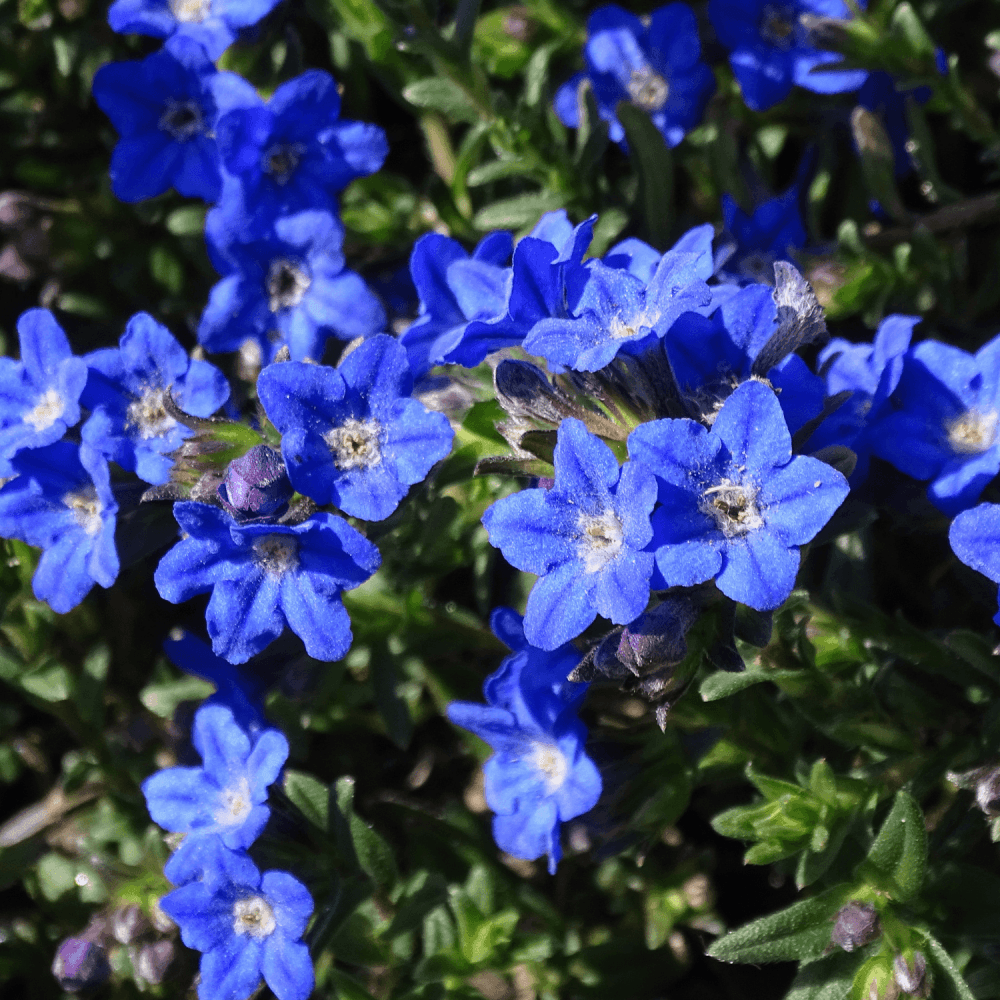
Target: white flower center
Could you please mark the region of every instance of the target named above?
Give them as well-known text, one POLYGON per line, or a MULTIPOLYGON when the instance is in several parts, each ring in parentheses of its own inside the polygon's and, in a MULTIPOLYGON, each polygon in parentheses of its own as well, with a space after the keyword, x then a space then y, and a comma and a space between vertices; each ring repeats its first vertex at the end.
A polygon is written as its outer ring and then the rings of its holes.
POLYGON ((249 780, 245 776, 235 784, 222 790, 219 796, 219 807, 214 814, 215 821, 224 826, 237 826, 242 824, 253 808, 249 780))
POLYGON ((297 263, 284 257, 271 262, 266 281, 270 310, 275 313, 283 309, 293 308, 299 305, 311 283, 310 275, 297 263))
POLYGON ((167 390, 162 388, 146 388, 143 393, 129 404, 127 411, 126 429, 135 428, 143 441, 163 436, 176 426, 176 420, 168 414, 164 405, 164 398, 167 390))
POLYGON ((252 544, 256 563, 272 576, 280 577, 298 566, 298 543, 294 536, 282 534, 268 534, 256 538, 252 544))
POLYGON ((619 552, 623 543, 623 530, 621 521, 613 510, 608 509, 597 515, 581 514, 579 518, 579 549, 586 574, 601 571, 619 552))
POLYGON ((630 99, 632 103, 648 113, 652 113, 661 110, 669 98, 669 85, 666 79, 647 66, 632 71, 626 87, 630 99))
POLYGON ((723 479, 721 483, 704 491, 699 508, 704 513, 712 517, 720 531, 728 538, 738 537, 763 527, 764 521, 756 501, 759 490, 723 479))
POLYGON ((176 19, 182 23, 201 23, 210 15, 211 0, 170 0, 170 9, 176 19))
POLYGON ((63 398, 56 388, 48 388, 37 401, 35 407, 23 416, 23 422, 30 425, 37 432, 48 429, 63 416, 66 406, 63 398))
POLYGON ((565 756, 557 745, 539 742, 532 742, 531 751, 531 760, 532 764, 545 780, 546 792, 550 794, 559 788, 564 782, 568 774, 569 766, 565 756))
POLYGON ((267 937, 276 929, 276 922, 272 907, 262 896, 250 896, 237 901, 233 909, 233 930, 236 935, 246 935, 259 940, 267 937))
POLYGON ((94 536, 100 532, 103 524, 101 515, 103 506, 97 495, 96 488, 91 484, 77 491, 67 493, 63 498, 63 503, 73 514, 76 521, 84 530, 87 535, 94 536))
POLYGON ((978 454, 986 451, 993 445, 996 439, 1000 414, 994 410, 983 412, 971 409, 946 425, 948 442, 954 452, 961 454, 978 454))
POLYGON ((368 468, 378 465, 382 459, 380 441, 382 425, 374 419, 362 420, 348 418, 343 424, 328 431, 323 438, 333 455, 335 464, 338 469, 345 470, 357 468, 368 468))
POLYGON ((608 329, 611 338, 615 340, 625 340, 635 338, 643 328, 650 330, 659 319, 661 314, 658 310, 648 311, 644 310, 627 321, 621 314, 617 314, 611 319, 608 329))

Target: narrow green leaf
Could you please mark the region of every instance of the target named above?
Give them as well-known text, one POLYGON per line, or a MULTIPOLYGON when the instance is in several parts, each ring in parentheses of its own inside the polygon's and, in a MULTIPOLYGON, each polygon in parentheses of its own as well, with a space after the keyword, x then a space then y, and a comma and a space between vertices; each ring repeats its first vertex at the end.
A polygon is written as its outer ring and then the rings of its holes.
POLYGON ((664 250, 669 246, 674 217, 674 188, 672 155, 660 133, 646 112, 624 101, 618 104, 616 114, 624 129, 631 157, 638 175, 639 187, 637 214, 644 222, 647 238, 654 247, 664 250))
POLYGON ((391 850, 382 837, 369 826, 355 813, 353 804, 354 786, 354 778, 342 778, 336 782, 336 798, 339 811, 346 821, 354 853, 361 869, 380 885, 391 886, 398 878, 398 872, 391 850))
POLYGON ((517 159, 507 159, 492 161, 470 170, 467 176, 467 184, 471 187, 481 186, 497 180, 518 176, 531 176, 534 172, 533 166, 517 159))
POLYGON ((711 674, 702 681, 699 690, 702 700, 708 702, 719 700, 730 696, 757 684, 767 681, 793 680, 803 675, 801 670, 748 670, 740 672, 730 672, 721 670, 711 674))
POLYGON ((940 942, 931 935, 927 934, 926 946, 929 953, 928 957, 934 972, 934 983, 933 992, 934 1000, 975 1000, 974 995, 965 981, 950 955, 940 942))
POLYGON ((848 995, 853 981, 858 970, 865 959, 864 953, 857 951, 849 953, 838 950, 830 956, 803 966, 798 971, 785 1000, 844 1000, 848 995))
POLYGON ((886 892, 895 899, 905 902, 913 899, 919 892, 923 882, 927 857, 927 836, 922 812, 918 804, 907 792, 900 790, 896 795, 893 806, 867 856, 859 867, 859 873, 880 890, 886 892))
POLYGON ((283 787, 288 798, 311 823, 325 832, 328 827, 328 810, 329 790, 327 786, 311 775, 293 770, 286 770, 283 787))
POLYGON ((565 196, 554 191, 539 191, 516 196, 496 202, 480 210, 473 218, 473 223, 478 230, 485 231, 501 228, 520 229, 533 224, 546 212, 556 210, 563 207, 566 201, 565 196))
POLYGON ((479 121, 480 113, 469 94, 453 81, 442 77, 430 77, 415 82, 404 88, 403 97, 410 103, 419 108, 440 112, 454 121, 473 123, 479 121))
POLYGON ((770 962, 813 959, 821 956, 829 945, 833 919, 836 913, 850 898, 850 886, 843 884, 828 890, 813 898, 798 902, 784 910, 757 920, 721 937, 707 950, 709 956, 723 961, 745 963, 770 962))

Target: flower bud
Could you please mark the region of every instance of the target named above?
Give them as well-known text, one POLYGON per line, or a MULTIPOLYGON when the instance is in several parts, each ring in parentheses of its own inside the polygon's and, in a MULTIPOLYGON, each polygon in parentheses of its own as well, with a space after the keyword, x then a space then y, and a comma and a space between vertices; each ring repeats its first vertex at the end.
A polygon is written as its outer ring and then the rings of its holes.
POLYGON ((157 985, 162 982, 175 955, 176 949, 173 941, 169 939, 162 939, 146 944, 141 947, 135 960, 135 970, 140 978, 153 985, 157 985))
POLYGON ((114 938, 121 944, 130 944, 143 934, 150 927, 140 908, 137 904, 130 904, 116 911, 111 920, 111 931, 114 938))
POLYGON ((281 455, 269 446, 261 444, 251 448, 241 457, 230 462, 223 482, 218 488, 218 495, 224 508, 239 521, 255 521, 278 517, 286 511, 293 492, 281 455))
POLYGON ((51 969, 60 986, 68 992, 78 992, 95 988, 106 982, 110 975, 110 967, 103 949, 98 945, 83 938, 71 937, 62 941, 57 950, 51 969))
POLYGON ((902 953, 895 956, 893 967, 893 972, 895 980, 905 995, 925 998, 930 995, 930 978, 927 973, 927 964, 925 956, 920 951, 914 951, 908 956, 902 953))
POLYGON ((850 901, 837 914, 830 940, 845 951, 850 952, 875 940, 882 933, 877 912, 873 904, 850 901))

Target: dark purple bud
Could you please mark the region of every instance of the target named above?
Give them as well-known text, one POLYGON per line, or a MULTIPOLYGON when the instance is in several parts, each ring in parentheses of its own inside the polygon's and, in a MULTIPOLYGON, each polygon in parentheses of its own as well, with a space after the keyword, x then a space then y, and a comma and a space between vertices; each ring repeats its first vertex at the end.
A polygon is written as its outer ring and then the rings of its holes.
POLYGON ((225 509, 240 521, 255 521, 278 517, 286 511, 293 492, 281 455, 269 446, 261 444, 253 447, 244 455, 229 464, 223 483, 218 488, 218 495, 225 509))
POLYGON ((53 974, 63 989, 69 992, 77 992, 95 988, 106 982, 110 975, 110 967, 103 949, 89 940, 81 938, 70 937, 61 942, 57 950, 51 969, 53 974))
POLYGON ((162 982, 175 955, 175 946, 173 941, 168 939, 163 939, 141 946, 134 964, 138 976, 150 984, 157 985, 162 982))
POLYGON ((919 951, 914 951, 908 960, 903 954, 896 955, 893 965, 894 978, 902 991, 909 996, 926 997, 930 995, 930 984, 927 974, 927 964, 925 956, 919 951))
POLYGON ((875 940, 881 933, 879 918, 874 905, 852 901, 845 905, 837 914, 830 940, 845 951, 850 952, 875 940))

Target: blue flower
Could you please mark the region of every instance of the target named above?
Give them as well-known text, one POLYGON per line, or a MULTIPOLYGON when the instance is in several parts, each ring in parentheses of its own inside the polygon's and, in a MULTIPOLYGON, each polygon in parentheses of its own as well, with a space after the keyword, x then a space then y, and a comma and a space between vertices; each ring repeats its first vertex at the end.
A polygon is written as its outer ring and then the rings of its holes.
POLYGON ((10 462, 16 477, 0 489, 0 537, 14 538, 43 549, 33 580, 34 595, 62 614, 80 604, 95 582, 106 588, 112 586, 120 570, 114 539, 118 506, 111 491, 107 462, 92 448, 61 441, 46 446, 19 452, 10 462))
POLYGON ((867 70, 838 69, 842 55, 816 48, 802 18, 807 15, 844 19, 851 18, 850 8, 841 0, 709 0, 708 13, 719 40, 730 52, 730 63, 748 107, 756 111, 766 110, 784 99, 795 84, 817 93, 828 94, 856 90, 866 81, 867 70))
POLYGON ((419 401, 408 397, 413 388, 404 347, 388 336, 379 335, 359 345, 335 368, 292 362, 271 365, 260 374, 256 388, 269 418, 282 433, 281 448, 293 487, 319 504, 334 503, 351 516, 379 521, 391 514, 413 484, 421 481, 435 463, 447 456, 454 436, 446 415, 426 410, 419 401))
POLYGON ((158 771, 143 782, 142 789, 151 818, 163 829, 188 835, 167 866, 166 875, 172 881, 178 881, 171 873, 171 862, 177 871, 188 867, 182 856, 196 838, 218 836, 227 848, 246 849, 257 839, 271 815, 267 804, 267 788, 276 781, 290 751, 285 737, 274 728, 257 732, 253 740, 235 720, 233 712, 221 704, 202 705, 196 712, 192 732, 192 741, 203 762, 202 767, 175 767, 158 771))
POLYGON ((685 3, 672 3, 653 11, 646 25, 640 18, 616 5, 601 6, 589 16, 587 25, 588 37, 584 50, 588 70, 562 86, 556 95, 555 110, 561 121, 572 128, 580 125, 576 93, 583 78, 590 80, 601 118, 609 123, 610 140, 624 145, 624 131, 615 114, 619 102, 626 101, 646 111, 668 145, 677 146, 685 134, 698 124, 715 86, 714 74, 700 58, 701 50, 694 13, 685 3))
POLYGON ((284 463, 279 453, 267 445, 261 444, 252 447, 241 457, 230 462, 227 468, 224 480, 218 487, 218 495, 223 507, 237 520, 242 522, 277 519, 286 512, 294 491, 289 480, 284 463))
POLYGON ((288 346, 293 360, 320 359, 329 335, 346 340, 369 336, 385 328, 384 308, 359 275, 345 268, 342 247, 343 230, 336 218, 327 211, 309 211, 278 219, 262 232, 248 236, 238 227, 222 237, 209 226, 209 249, 223 280, 214 286, 199 324, 198 339, 210 352, 238 351, 247 339, 258 342, 265 360, 271 360, 283 340, 288 346))
POLYGON ((307 1000, 314 987, 314 973, 307 945, 301 941, 313 909, 313 900, 304 885, 287 872, 271 870, 262 874, 245 854, 222 850, 217 854, 215 867, 203 880, 190 882, 165 895, 159 902, 164 912, 179 925, 183 944, 202 952, 198 993, 200 1000, 245 1000, 259 987, 261 976, 279 1000, 307 1000))
POLYGON ((801 184, 795 183, 783 194, 762 202, 749 217, 727 193, 722 196, 723 227, 735 243, 731 248, 731 256, 725 262, 725 270, 739 280, 774 284, 773 264, 777 260, 790 260, 793 256, 793 251, 804 248, 808 240, 800 207, 802 192, 801 184))
POLYGON ((492 631, 514 651, 484 683, 485 706, 468 702, 452 702, 446 711, 450 720, 485 740, 495 752, 484 765, 486 803, 494 811, 493 834, 498 847, 515 857, 532 860, 547 854, 549 873, 554 874, 562 854, 559 836, 560 824, 587 812, 598 802, 602 788, 600 773, 583 749, 588 732, 575 713, 589 686, 570 682, 565 678, 580 661, 580 654, 568 643, 546 653, 530 645, 525 638, 522 619, 508 608, 497 608, 491 617, 492 631))
MULTIPOLYGON (((1000 504, 984 503, 973 508, 960 512, 951 523, 949 538, 953 551, 962 562, 981 573, 995 583, 1000 583, 1000 504)), ((1000 610, 994 617, 994 621, 1000 626, 1000 610)))
POLYGON ((711 292, 705 281, 712 273, 711 249, 702 247, 701 252, 673 249, 663 255, 648 282, 624 267, 611 266, 599 260, 590 261, 572 274, 574 287, 569 290, 570 301, 575 303, 571 315, 565 318, 552 317, 538 320, 525 338, 524 349, 551 362, 582 371, 596 371, 608 365, 623 348, 633 353, 663 337, 680 314, 705 307, 711 300, 711 292))
POLYGON ((191 359, 170 332, 146 313, 138 313, 130 319, 117 348, 100 349, 87 357, 89 376, 81 400, 92 412, 82 431, 83 440, 128 471, 133 471, 144 481, 158 485, 168 481, 172 464, 170 455, 192 432, 169 414, 164 404, 168 391, 183 411, 197 417, 209 417, 227 401, 230 389, 224 375, 208 362, 191 359))
POLYGON ((120 137, 112 155, 110 171, 113 193, 124 202, 135 202, 161 195, 172 186, 181 194, 214 202, 222 191, 219 156, 213 132, 217 108, 211 82, 217 71, 198 43, 182 36, 143 60, 105 64, 95 74, 92 87, 95 100, 111 121, 120 137))
POLYGON ((178 604, 199 593, 212 591, 205 618, 214 651, 233 663, 243 663, 281 635, 286 625, 302 639, 309 655, 319 660, 336 661, 346 653, 351 643, 350 619, 340 600, 341 591, 359 586, 380 566, 379 550, 339 517, 321 512, 301 524, 238 524, 225 511, 198 502, 178 502, 173 513, 186 536, 162 558, 153 579, 162 598, 178 604))
POLYGON ((269 217, 309 209, 336 210, 334 195, 354 179, 378 171, 389 149, 384 131, 376 125, 339 119, 341 101, 336 82, 328 73, 312 69, 278 87, 266 105, 259 97, 253 106, 237 108, 220 115, 215 134, 225 170, 240 181, 243 204, 252 208, 253 213, 269 217))
POLYGON ((528 597, 524 632, 531 645, 551 651, 581 633, 599 614, 618 624, 629 623, 647 607, 653 554, 643 551, 653 537, 649 517, 656 499, 656 481, 645 468, 629 461, 621 468, 607 444, 588 432, 583 422, 572 418, 561 421, 554 454, 555 480, 552 489, 529 489, 495 502, 482 517, 492 545, 501 549, 509 564, 540 576, 528 597))
POLYGON ((908 87, 899 83, 889 74, 883 71, 875 71, 870 73, 858 94, 858 105, 878 114, 892 145, 894 160, 894 174, 897 179, 904 177, 913 170, 914 163, 906 147, 909 139, 909 127, 906 115, 906 99, 911 99, 920 104, 926 104, 932 93, 928 86, 908 87))
POLYGON ((204 701, 204 705, 220 705, 231 711, 237 724, 253 737, 266 726, 262 700, 267 688, 266 682, 256 673, 238 668, 212 653, 210 647, 190 633, 177 629, 163 642, 163 651, 175 667, 215 684, 216 691, 204 701))
POLYGON ((873 440, 869 430, 885 413, 888 399, 898 384, 905 354, 909 348, 913 329, 921 318, 913 316, 893 315, 881 321, 872 344, 855 344, 840 338, 833 338, 818 355, 818 364, 825 377, 827 395, 834 396, 842 392, 851 392, 850 397, 818 427, 807 443, 808 451, 834 445, 843 445, 853 450, 857 456, 857 464, 850 478, 852 486, 861 483, 867 476, 873 440))
POLYGON ((653 517, 656 563, 667 586, 691 586, 713 579, 724 595, 761 611, 777 608, 792 590, 799 564, 799 547, 813 539, 850 492, 844 476, 817 459, 792 455, 791 438, 775 393, 761 382, 751 380, 739 386, 723 404, 710 431, 690 419, 664 419, 641 425, 629 435, 629 456, 655 473, 659 486, 659 506, 653 517))
POLYGON ((21 361, 0 357, 0 476, 13 475, 8 459, 23 448, 36 448, 56 442, 80 419, 79 399, 87 379, 87 366, 83 360, 73 357, 67 337, 49 310, 32 309, 22 313, 17 322, 21 361))
POLYGON ((493 232, 483 238, 470 256, 457 241, 435 233, 426 234, 416 241, 410 258, 410 271, 420 302, 420 314, 399 339, 406 349, 413 374, 419 378, 433 366, 453 359, 446 357, 462 342, 467 326, 473 321, 498 319, 506 311, 511 279, 510 269, 505 266, 511 255, 514 240, 508 232, 493 232))
POLYGON ((170 38, 176 35, 185 36, 201 44, 211 59, 216 60, 236 38, 237 29, 255 24, 267 15, 280 0, 115 0, 108 12, 108 24, 118 33, 135 33, 160 38, 170 38))
POLYGON ((931 480, 927 496, 945 513, 954 514, 975 504, 985 486, 1000 472, 1000 335, 972 355, 956 347, 929 340, 918 345, 905 355, 897 388, 890 398, 892 410, 870 428, 873 452, 916 480, 931 480))

